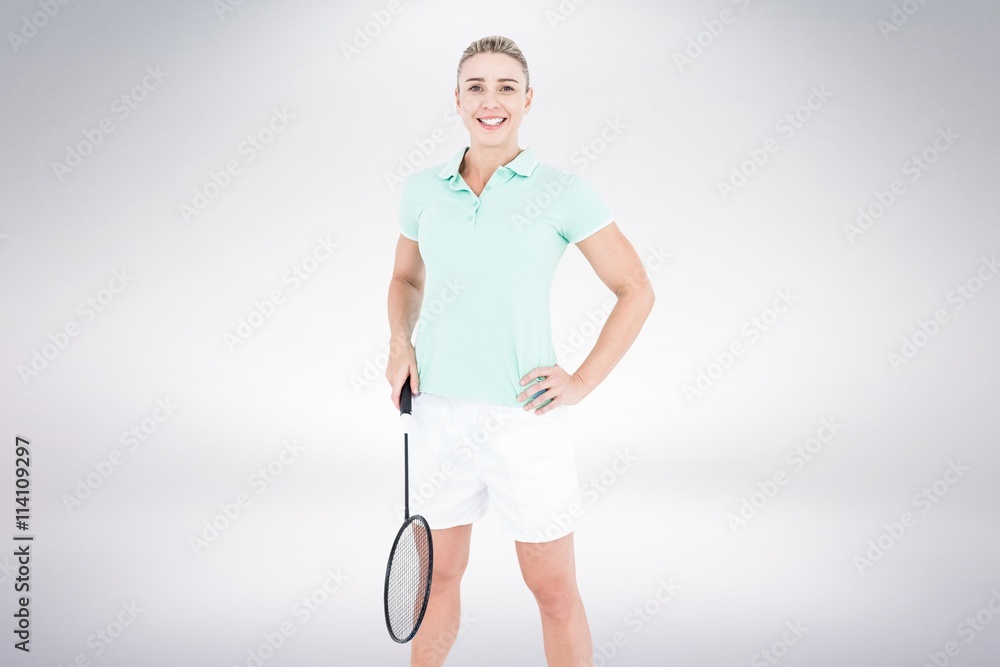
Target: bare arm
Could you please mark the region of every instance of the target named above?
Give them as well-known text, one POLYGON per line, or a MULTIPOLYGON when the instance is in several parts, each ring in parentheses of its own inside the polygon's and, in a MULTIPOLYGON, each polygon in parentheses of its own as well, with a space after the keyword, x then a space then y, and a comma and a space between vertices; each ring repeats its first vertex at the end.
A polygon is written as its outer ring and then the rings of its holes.
POLYGON ((536 367, 521 378, 521 385, 529 387, 516 397, 518 401, 523 401, 540 390, 545 391, 523 405, 525 410, 534 410, 535 414, 541 415, 561 405, 576 405, 602 382, 621 359, 637 337, 652 308, 655 297, 643 264, 631 244, 613 222, 577 244, 601 280, 617 297, 616 303, 603 326, 593 349, 575 373, 571 375, 558 365, 536 367), (529 385, 535 378, 544 378, 539 382, 529 385))
POLYGON ((391 397, 395 407, 399 410, 399 394, 406 377, 410 377, 410 388, 416 394, 419 390, 415 354, 411 341, 423 298, 425 267, 419 251, 418 243, 400 234, 396 248, 393 273, 388 290, 387 307, 390 330, 390 352, 385 376, 391 386, 391 397))
POLYGON ((582 380, 588 394, 605 379, 635 341, 653 306, 655 298, 649 278, 641 261, 633 246, 622 233, 616 223, 612 223, 576 244, 603 283, 617 296, 617 301, 603 326, 594 347, 575 373, 582 380))

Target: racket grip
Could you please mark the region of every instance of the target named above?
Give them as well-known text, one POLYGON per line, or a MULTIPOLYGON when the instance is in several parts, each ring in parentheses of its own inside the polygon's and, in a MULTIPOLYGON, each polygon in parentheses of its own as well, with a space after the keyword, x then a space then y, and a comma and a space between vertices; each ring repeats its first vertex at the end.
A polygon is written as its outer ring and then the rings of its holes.
POLYGON ((408 376, 401 387, 400 398, 400 414, 410 414, 412 406, 412 391, 410 385, 410 377, 408 376))
POLYGON ((401 388, 400 397, 400 408, 401 420, 404 434, 410 434, 410 422, 412 418, 412 391, 410 387, 410 377, 408 376, 401 388))

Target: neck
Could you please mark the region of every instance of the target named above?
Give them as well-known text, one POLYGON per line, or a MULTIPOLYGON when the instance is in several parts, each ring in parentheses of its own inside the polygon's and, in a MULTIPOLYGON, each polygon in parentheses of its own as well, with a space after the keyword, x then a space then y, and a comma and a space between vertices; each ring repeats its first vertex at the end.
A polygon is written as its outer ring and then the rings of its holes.
POLYGON ((523 150, 518 145, 517 140, 513 139, 512 141, 500 146, 484 146, 476 142, 472 142, 461 163, 459 171, 463 178, 471 177, 486 182, 497 169, 513 160, 523 150))

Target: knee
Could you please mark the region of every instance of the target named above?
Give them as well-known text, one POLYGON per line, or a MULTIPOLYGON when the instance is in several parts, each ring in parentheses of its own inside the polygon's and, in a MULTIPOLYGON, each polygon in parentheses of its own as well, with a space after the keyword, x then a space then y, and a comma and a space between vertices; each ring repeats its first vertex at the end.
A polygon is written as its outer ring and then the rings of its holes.
POLYGON ((579 595, 575 578, 568 574, 559 573, 539 576, 525 576, 525 582, 535 598, 541 611, 550 617, 563 618, 571 615, 578 605, 579 595))
POLYGON ((442 551, 442 553, 434 552, 432 590, 436 587, 456 586, 460 583, 468 562, 468 553, 451 553, 442 551))

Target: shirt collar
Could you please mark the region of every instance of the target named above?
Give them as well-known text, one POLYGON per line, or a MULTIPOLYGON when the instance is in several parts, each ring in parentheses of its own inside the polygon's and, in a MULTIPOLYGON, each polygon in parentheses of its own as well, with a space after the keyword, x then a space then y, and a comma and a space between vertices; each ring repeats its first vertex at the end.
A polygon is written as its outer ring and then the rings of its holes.
MULTIPOLYGON (((519 175, 527 177, 533 172, 539 161, 530 147, 525 147, 517 156, 501 168, 506 168, 519 175)), ((469 149, 468 145, 458 151, 438 174, 441 179, 452 179, 459 175, 459 167, 465 154, 469 149)))

